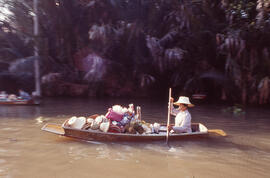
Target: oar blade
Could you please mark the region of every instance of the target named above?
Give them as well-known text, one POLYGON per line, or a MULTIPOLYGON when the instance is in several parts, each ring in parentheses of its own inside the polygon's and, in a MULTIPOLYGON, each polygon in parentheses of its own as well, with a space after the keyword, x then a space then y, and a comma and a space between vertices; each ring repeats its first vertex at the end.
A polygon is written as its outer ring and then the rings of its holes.
POLYGON ((222 136, 227 136, 226 132, 222 131, 224 130, 218 129, 212 129, 207 131, 210 133, 216 134, 222 136))

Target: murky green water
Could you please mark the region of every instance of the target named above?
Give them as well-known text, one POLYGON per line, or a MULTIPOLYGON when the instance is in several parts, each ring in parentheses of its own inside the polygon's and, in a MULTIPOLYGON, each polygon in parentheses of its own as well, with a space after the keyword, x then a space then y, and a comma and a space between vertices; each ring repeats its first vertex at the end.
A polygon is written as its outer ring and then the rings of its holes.
POLYGON ((149 122, 166 122, 167 112, 167 101, 161 102, 146 100, 103 100, 91 99, 87 100, 77 99, 60 99, 56 100, 46 99, 41 106, 0 106, 0 177, 9 178, 45 178, 52 177, 56 178, 91 177, 118 177, 122 178, 153 177, 157 178, 172 177, 196 178, 237 177, 249 178, 260 177, 270 177, 270 112, 267 108, 261 109, 248 109, 245 117, 235 117, 221 111, 225 108, 221 106, 206 105, 202 106, 198 105, 190 110, 194 122, 200 122, 204 124, 210 129, 222 129, 227 132, 228 137, 224 138, 213 136, 206 139, 176 142, 171 143, 173 149, 169 149, 164 142, 150 143, 116 143, 84 142, 55 135, 39 130, 46 122, 61 123, 66 119, 74 115, 79 116, 86 116, 97 113, 105 114, 108 107, 116 103, 126 105, 130 103, 141 106, 143 119, 149 122))

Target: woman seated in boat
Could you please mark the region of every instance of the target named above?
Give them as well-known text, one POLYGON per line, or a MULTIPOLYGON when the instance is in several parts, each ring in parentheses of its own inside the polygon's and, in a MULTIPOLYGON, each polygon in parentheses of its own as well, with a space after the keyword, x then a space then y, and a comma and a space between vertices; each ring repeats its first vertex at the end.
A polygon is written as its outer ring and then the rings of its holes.
POLYGON ((0 100, 7 100, 8 96, 8 95, 5 91, 1 91, 0 94, 0 100))
POLYGON ((31 98, 31 96, 26 92, 21 89, 19 89, 19 98, 26 100, 30 100, 31 98))
POLYGON ((173 98, 170 99, 171 107, 171 111, 170 111, 172 115, 176 116, 175 118, 175 122, 174 126, 172 125, 168 126, 169 131, 171 131, 171 130, 176 133, 190 133, 192 132, 191 127, 191 116, 187 108, 189 107, 193 107, 194 105, 190 103, 189 98, 184 96, 180 96, 177 102, 173 103, 173 98), (173 105, 173 104, 178 106, 178 108, 174 108, 173 105))

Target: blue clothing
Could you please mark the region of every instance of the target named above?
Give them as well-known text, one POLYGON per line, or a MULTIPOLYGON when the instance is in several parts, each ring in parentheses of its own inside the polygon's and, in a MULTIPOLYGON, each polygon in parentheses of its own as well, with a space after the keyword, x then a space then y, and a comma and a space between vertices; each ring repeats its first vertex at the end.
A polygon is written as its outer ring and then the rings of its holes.
POLYGON ((31 97, 27 92, 21 91, 20 90, 19 95, 20 97, 25 100, 30 100, 31 98, 31 97))

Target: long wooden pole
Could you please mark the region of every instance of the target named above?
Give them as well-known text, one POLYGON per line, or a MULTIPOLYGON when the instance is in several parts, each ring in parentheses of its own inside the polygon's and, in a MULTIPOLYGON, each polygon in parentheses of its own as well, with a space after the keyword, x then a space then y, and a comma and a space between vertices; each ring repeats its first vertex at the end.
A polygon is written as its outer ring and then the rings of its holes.
POLYGON ((35 38, 34 53, 35 58, 34 62, 35 76, 35 91, 37 96, 41 96, 40 78, 39 61, 39 57, 38 40, 39 33, 38 28, 38 0, 33 0, 34 8, 33 6, 34 14, 33 20, 34 26, 34 34, 35 38))
POLYGON ((170 103, 171 97, 171 88, 169 88, 169 95, 168 110, 167 125, 167 129, 166 142, 169 147, 169 131, 168 126, 170 125, 170 121, 171 109, 171 101, 170 103))

